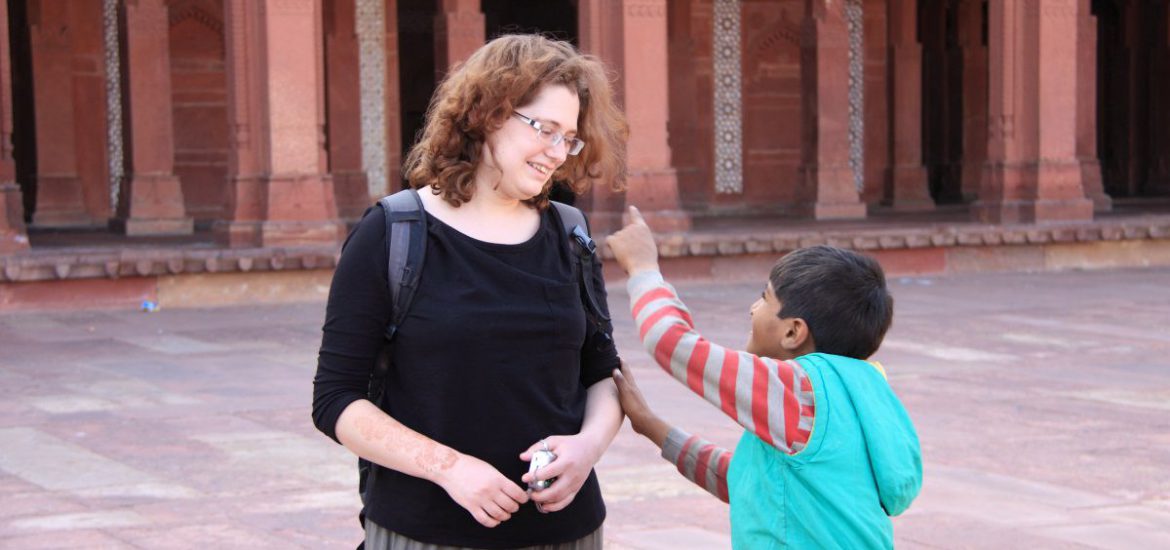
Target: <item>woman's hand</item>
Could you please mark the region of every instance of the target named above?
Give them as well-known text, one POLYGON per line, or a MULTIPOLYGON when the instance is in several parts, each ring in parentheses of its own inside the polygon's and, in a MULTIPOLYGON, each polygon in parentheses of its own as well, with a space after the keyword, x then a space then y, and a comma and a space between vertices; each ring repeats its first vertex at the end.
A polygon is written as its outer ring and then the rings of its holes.
MULTIPOLYGON (((593 440, 584 434, 568 436, 551 436, 535 443, 520 455, 521 460, 530 461, 535 451, 544 449, 545 443, 556 456, 554 462, 536 472, 540 480, 556 478, 552 485, 545 489, 531 492, 530 499, 539 504, 542 512, 555 512, 563 509, 571 503, 588 477, 593 467, 599 459, 601 452, 593 440)), ((525 473, 521 480, 527 483, 535 481, 532 473, 525 473)))
POLYGON ((528 499, 526 491, 504 476, 491 465, 477 458, 461 453, 452 467, 435 480, 448 494, 457 503, 468 511, 478 522, 486 527, 492 528, 509 519, 528 499))

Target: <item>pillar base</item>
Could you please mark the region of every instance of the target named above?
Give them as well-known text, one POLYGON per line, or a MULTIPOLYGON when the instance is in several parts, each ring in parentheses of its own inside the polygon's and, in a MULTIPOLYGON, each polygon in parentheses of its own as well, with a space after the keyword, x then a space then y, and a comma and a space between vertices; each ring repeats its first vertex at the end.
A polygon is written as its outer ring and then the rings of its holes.
POLYGON ((327 175, 290 173, 267 176, 251 176, 231 179, 234 196, 234 215, 239 219, 216 221, 212 228, 216 241, 230 247, 263 247, 338 244, 346 235, 346 225, 338 219, 332 178, 327 175))
POLYGON ((345 225, 336 221, 318 222, 267 221, 263 222, 225 222, 213 224, 213 233, 217 242, 232 248, 302 246, 311 245, 336 245, 343 239, 346 231, 345 225))
POLYGON ((11 230, 6 230, 0 229, 0 254, 7 254, 26 251, 29 249, 29 241, 27 235, 22 232, 18 232, 11 230))
POLYGON ((987 223, 1036 223, 1092 220, 1094 205, 1092 201, 1084 197, 1080 162, 1076 161, 1053 161, 1037 163, 996 163, 987 165, 980 200, 971 205, 972 219, 987 223))
POLYGON ((1091 221, 1093 217, 1093 202, 1086 199, 1075 199, 1071 200, 1046 200, 1036 201, 1022 200, 993 203, 979 201, 972 205, 972 216, 974 220, 985 223, 1010 224, 1079 221, 1091 221))
POLYGON ((129 235, 188 235, 193 233, 193 220, 185 215, 184 202, 179 178, 170 174, 132 174, 125 179, 117 218, 111 221, 111 228, 129 235))
POLYGON ((41 228, 71 228, 92 227, 97 223, 85 208, 83 198, 84 194, 80 178, 75 175, 42 175, 37 177, 36 186, 37 194, 36 210, 33 214, 32 225, 41 228))
POLYGON ((805 165, 800 170, 803 181, 802 199, 798 208, 800 212, 817 220, 864 219, 867 214, 867 205, 861 202, 853 182, 852 171, 847 165, 805 165))
POLYGON ((164 235, 189 235, 193 233, 194 226, 193 219, 189 217, 174 219, 146 219, 142 218, 128 219, 115 218, 109 221, 110 230, 129 236, 164 235))
POLYGON ((1099 213, 1104 212, 1108 212, 1112 210, 1112 199, 1104 190, 1100 163, 1096 159, 1080 161, 1081 173, 1085 194, 1093 203, 1095 212, 1099 213))
POLYGON ((978 200, 984 169, 982 161, 972 161, 970 162, 964 162, 961 167, 961 181, 960 186, 963 202, 968 203, 978 200))
POLYGON ((23 251, 29 249, 29 243, 23 220, 23 204, 21 191, 18 186, 12 183, 0 184, 0 254, 23 251))
POLYGON ((823 203, 819 202, 805 205, 805 212, 811 215, 814 220, 834 220, 865 219, 867 215, 867 206, 863 203, 823 203))
POLYGON ((360 218, 367 208, 374 203, 370 194, 367 175, 364 171, 335 171, 331 173, 339 217, 343 219, 356 220, 360 218))
POLYGON ((689 230, 692 226, 691 215, 681 209, 678 194, 678 179, 674 169, 655 170, 631 171, 627 179, 628 185, 626 203, 637 207, 650 227, 657 232, 681 232, 689 230))
POLYGON ((935 204, 930 195, 927 180, 927 173, 925 167, 904 165, 891 167, 888 172, 891 184, 891 196, 887 203, 894 211, 903 212, 929 211, 935 209, 935 204))

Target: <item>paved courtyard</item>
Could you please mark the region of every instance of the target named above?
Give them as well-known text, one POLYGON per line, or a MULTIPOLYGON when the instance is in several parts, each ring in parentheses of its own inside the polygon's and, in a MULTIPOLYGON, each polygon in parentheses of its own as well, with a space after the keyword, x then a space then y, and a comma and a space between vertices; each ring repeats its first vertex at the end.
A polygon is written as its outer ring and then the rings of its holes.
MULTIPOLYGON (((310 392, 324 304, 157 311, 153 313, 88 311, 0 315, 0 548, 347 548, 359 543, 354 459, 311 427, 310 392)), ((894 520, 901 548, 1170 548, 1170 269, 1045 274, 999 274, 891 279, 896 301, 895 324, 878 356, 918 426, 925 459, 924 491, 909 512, 894 520)), ((727 507, 686 482, 626 425, 598 468, 608 506, 606 547, 618 549, 728 548, 727 507)), ((710 407, 656 370, 634 340, 624 290, 616 286, 611 295, 621 351, 633 365, 650 400, 665 417, 718 442, 733 445, 740 431, 710 407)), ((740 346, 747 328, 747 306, 763 285, 753 282, 678 284, 700 327, 713 340, 740 346)))

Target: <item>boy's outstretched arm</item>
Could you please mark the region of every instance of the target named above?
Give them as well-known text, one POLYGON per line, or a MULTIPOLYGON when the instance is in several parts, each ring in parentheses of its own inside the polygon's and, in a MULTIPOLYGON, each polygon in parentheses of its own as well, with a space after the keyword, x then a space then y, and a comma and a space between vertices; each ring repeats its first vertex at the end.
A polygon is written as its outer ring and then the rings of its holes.
POLYGON ((630 420, 634 431, 650 439, 661 451, 662 456, 676 466, 683 476, 723 501, 728 503, 727 473, 732 453, 667 423, 655 414, 646 403, 628 367, 624 363, 622 369, 614 371, 613 376, 619 392, 619 396, 623 409, 630 420))
POLYGON ((664 281, 658 269, 658 256, 651 231, 635 208, 630 207, 630 222, 621 230, 609 236, 606 241, 616 260, 630 275, 627 285, 636 326, 645 347, 664 370, 765 442, 786 453, 794 453, 804 448, 811 434, 814 412, 813 391, 805 370, 795 361, 782 361, 725 348, 702 337, 695 329, 690 313, 672 286, 664 281))

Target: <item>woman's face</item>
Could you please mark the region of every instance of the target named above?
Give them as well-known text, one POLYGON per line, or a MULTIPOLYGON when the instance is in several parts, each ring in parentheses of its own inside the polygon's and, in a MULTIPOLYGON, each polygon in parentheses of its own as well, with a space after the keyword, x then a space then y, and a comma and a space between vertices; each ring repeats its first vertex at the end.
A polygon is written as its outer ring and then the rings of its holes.
MULTIPOLYGON (((486 165, 496 169, 483 171, 488 188, 479 190, 492 192, 503 198, 514 200, 527 200, 542 193, 553 173, 567 160, 567 148, 565 140, 553 146, 539 136, 537 130, 520 117, 513 115, 507 118, 502 127, 488 134, 484 146, 483 158, 486 165)), ((576 136, 580 104, 576 94, 563 85, 545 85, 528 104, 517 107, 514 112, 538 122, 546 131, 551 130, 572 138, 576 136)))

